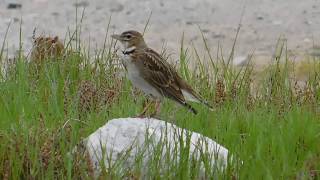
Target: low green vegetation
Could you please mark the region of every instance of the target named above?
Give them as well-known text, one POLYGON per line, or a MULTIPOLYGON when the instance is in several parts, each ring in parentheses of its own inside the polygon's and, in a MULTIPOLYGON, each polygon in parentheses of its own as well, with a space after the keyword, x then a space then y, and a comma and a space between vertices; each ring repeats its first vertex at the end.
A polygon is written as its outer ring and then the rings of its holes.
MULTIPOLYGON (((214 175, 212 169, 207 169, 205 178, 236 179, 314 179, 320 178, 320 59, 308 57, 308 62, 313 65, 298 65, 305 77, 304 82, 297 81, 294 65, 286 55, 285 44, 280 44, 271 64, 257 74, 250 56, 246 67, 232 67, 233 49, 230 57, 214 56, 206 45, 207 59, 202 59, 195 49, 187 50, 182 40, 180 52, 180 62, 177 68, 181 76, 189 81, 197 91, 214 106, 213 112, 200 104, 192 104, 199 112, 196 116, 171 101, 165 101, 159 118, 204 135, 213 139, 228 149, 232 155, 244 162, 232 161, 225 170, 214 175), (196 66, 190 67, 191 62, 196 66)), ((0 105, 0 179, 93 179, 93 170, 89 159, 84 156, 69 157, 68 153, 84 138, 113 118, 137 116, 142 110, 145 99, 142 93, 134 89, 124 75, 113 41, 107 35, 105 47, 95 52, 95 56, 77 41, 73 46, 66 41, 66 54, 62 57, 48 58, 40 64, 34 64, 21 55, 9 60, 1 52, 0 105)), ((150 165, 150 178, 157 179, 198 178, 198 168, 193 168, 192 161, 187 158, 160 170, 157 165, 157 161, 150 165)), ((119 172, 114 168, 101 174, 102 179, 140 178, 143 167, 138 163, 134 168, 119 172)))

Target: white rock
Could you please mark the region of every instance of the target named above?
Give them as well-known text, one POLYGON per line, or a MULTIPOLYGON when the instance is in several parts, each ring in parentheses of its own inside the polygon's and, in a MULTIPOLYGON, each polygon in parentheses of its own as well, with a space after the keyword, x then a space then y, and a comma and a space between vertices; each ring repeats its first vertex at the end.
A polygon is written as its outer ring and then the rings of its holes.
POLYGON ((146 176, 148 172, 148 163, 152 161, 153 154, 157 154, 161 156, 160 164, 164 167, 168 168, 168 159, 173 162, 179 162, 180 147, 186 147, 187 144, 190 145, 189 150, 189 157, 196 158, 200 168, 200 173, 203 174, 205 170, 204 164, 199 157, 208 157, 210 166, 206 166, 212 171, 214 169, 222 170, 227 166, 228 150, 214 141, 197 133, 186 130, 161 120, 144 118, 121 118, 108 121, 104 126, 100 128, 83 141, 83 144, 87 151, 90 157, 95 170, 95 175, 99 175, 101 171, 100 165, 103 161, 107 169, 113 166, 117 163, 122 162, 120 166, 123 169, 132 167, 135 163, 136 157, 142 157, 141 161, 142 163, 142 175, 146 176), (163 149, 160 153, 153 153, 161 146, 163 149), (189 143, 186 143, 186 139, 190 139, 189 143))

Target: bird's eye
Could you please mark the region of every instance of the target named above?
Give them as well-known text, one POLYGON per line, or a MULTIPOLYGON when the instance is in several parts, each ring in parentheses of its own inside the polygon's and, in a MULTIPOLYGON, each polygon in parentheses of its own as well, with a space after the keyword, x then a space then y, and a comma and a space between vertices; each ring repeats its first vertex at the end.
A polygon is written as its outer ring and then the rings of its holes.
POLYGON ((126 40, 127 39, 130 39, 132 36, 128 34, 129 35, 125 35, 126 40))

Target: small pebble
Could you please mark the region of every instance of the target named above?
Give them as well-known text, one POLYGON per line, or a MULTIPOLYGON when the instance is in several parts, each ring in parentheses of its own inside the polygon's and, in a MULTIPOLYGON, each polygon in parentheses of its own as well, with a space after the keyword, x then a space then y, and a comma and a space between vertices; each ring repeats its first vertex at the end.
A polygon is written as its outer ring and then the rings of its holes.
POLYGON ((19 18, 15 17, 13 18, 13 22, 19 22, 21 20, 19 18))
POLYGON ((89 2, 85 1, 81 1, 73 4, 75 5, 73 6, 78 7, 85 7, 89 6, 89 2))
POLYGON ((120 4, 119 4, 115 6, 110 8, 110 11, 113 12, 121 12, 124 8, 124 6, 120 4))
POLYGON ((208 33, 210 31, 207 29, 202 29, 201 31, 204 33, 208 33))
POLYGON ((18 3, 9 3, 7 7, 7 9, 21 9, 22 7, 22 5, 18 3))
POLYGON ((259 16, 255 19, 259 20, 263 20, 265 18, 263 16, 259 16))
POLYGON ((224 39, 225 37, 225 35, 220 33, 217 33, 213 32, 212 35, 213 38, 218 39, 224 39))

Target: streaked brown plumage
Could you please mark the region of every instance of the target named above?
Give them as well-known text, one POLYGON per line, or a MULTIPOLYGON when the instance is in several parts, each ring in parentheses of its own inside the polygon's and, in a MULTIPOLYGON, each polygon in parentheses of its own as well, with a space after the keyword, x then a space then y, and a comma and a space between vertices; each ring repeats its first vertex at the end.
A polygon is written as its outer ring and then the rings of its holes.
POLYGON ((134 86, 135 86, 154 98, 161 99, 164 97, 171 99, 186 107, 192 112, 196 115, 197 112, 193 107, 186 102, 187 100, 202 103, 206 105, 211 108, 211 106, 202 99, 178 74, 174 68, 155 51, 149 48, 146 44, 142 36, 139 32, 135 31, 127 31, 119 35, 113 35, 112 37, 118 40, 123 44, 124 48, 122 60, 128 72, 128 76, 134 86))

